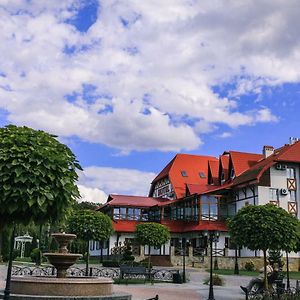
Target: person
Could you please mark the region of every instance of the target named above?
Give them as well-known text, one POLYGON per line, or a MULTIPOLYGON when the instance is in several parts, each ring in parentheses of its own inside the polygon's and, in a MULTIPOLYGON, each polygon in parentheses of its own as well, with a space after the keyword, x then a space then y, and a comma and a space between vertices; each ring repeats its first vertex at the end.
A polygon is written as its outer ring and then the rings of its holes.
MULTIPOLYGON (((250 281, 246 287, 242 286, 239 287, 246 293, 246 294, 250 292, 254 286, 255 285, 257 284, 259 287, 263 287, 264 279, 264 268, 261 268, 260 271, 260 275, 256 278, 254 278, 251 280, 250 281)), ((269 261, 267 261, 266 271, 267 273, 267 278, 268 278, 273 274, 274 270, 269 261)))

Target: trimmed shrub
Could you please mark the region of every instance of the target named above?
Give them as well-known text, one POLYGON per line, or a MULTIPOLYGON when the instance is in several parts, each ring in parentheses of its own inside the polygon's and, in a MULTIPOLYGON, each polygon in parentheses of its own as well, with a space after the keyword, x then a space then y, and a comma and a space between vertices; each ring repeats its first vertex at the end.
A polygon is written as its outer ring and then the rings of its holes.
POLYGON ((247 271, 254 271, 255 270, 255 266, 253 262, 254 261, 249 260, 251 261, 247 261, 245 264, 244 269, 247 271))
POLYGON ((38 265, 40 265, 41 261, 41 256, 40 249, 38 248, 34 248, 31 252, 30 257, 32 261, 33 262, 37 264, 38 265))
MULTIPOLYGON (((224 284, 224 279, 220 276, 217 274, 213 274, 212 278, 213 282, 213 285, 218 286, 223 286, 224 284)), ((207 284, 208 285, 210 280, 208 277, 204 282, 204 284, 207 284)))

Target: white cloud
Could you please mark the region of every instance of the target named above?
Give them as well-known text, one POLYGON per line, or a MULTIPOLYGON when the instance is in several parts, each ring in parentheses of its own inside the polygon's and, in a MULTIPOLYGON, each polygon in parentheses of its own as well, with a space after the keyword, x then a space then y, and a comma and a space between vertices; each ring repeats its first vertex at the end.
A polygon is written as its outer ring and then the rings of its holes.
POLYGON ((270 0, 258 3, 254 1, 194 1, 190 0, 146 1, 101 1, 98 19, 86 33, 79 32, 71 25, 62 21, 73 17, 81 1, 49 1, 1 0, 0 5, 0 52, 3 58, 0 62, 0 100, 0 106, 8 111, 9 120, 18 124, 24 124, 54 132, 65 137, 76 135, 82 139, 115 147, 122 151, 158 149, 164 151, 192 150, 201 145, 201 134, 210 132, 224 124, 234 128, 240 126, 251 125, 261 122, 273 122, 279 120, 267 106, 262 108, 256 103, 246 112, 240 108, 241 104, 238 98, 249 93, 259 94, 263 85, 273 86, 287 82, 298 82, 300 78, 300 39, 299 35, 300 23, 297 12, 300 7, 299 1, 270 0), (213 86, 229 84, 234 85, 227 98, 214 93, 213 86), (94 87, 91 98, 85 97, 86 92, 84 88, 86 84, 94 87), (73 99, 66 101, 66 95, 74 95, 73 99), (69 54, 65 52, 66 47, 73 50, 69 54))
POLYGON ((217 136, 220 138, 227 138, 232 136, 232 133, 228 132, 224 132, 220 134, 217 136))
POLYGON ((107 199, 107 194, 101 190, 97 188, 91 188, 86 186, 80 185, 78 185, 81 197, 78 201, 79 202, 86 202, 101 203, 105 203, 107 199))
POLYGON ((104 194, 117 194, 138 195, 143 196, 148 195, 149 190, 151 181, 155 178, 155 173, 149 172, 144 172, 137 170, 132 169, 103 167, 90 166, 85 168, 84 171, 79 174, 79 185, 89 189, 88 190, 80 188, 85 192, 87 190, 87 195, 91 195, 90 193, 93 189, 97 189, 97 191, 94 191, 97 197, 98 197, 97 193, 100 191, 104 194))

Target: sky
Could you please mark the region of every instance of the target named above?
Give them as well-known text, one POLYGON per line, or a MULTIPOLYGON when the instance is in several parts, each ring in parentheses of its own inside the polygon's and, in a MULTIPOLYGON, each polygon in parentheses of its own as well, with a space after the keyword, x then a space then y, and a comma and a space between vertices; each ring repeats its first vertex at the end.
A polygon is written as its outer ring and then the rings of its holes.
POLYGON ((188 0, 53 0, 49 1, 31 0, 0 0, 0 126, 12 124, 40 129, 58 135, 60 141, 68 145, 75 154, 85 170, 79 174, 79 187, 83 201, 105 202, 108 194, 147 195, 151 182, 159 171, 178 153, 200 154, 218 156, 227 150, 261 153, 263 145, 278 147, 288 142, 289 137, 300 137, 299 115, 300 109, 300 2, 296 0, 264 0, 260 1, 240 0, 225 1, 217 0, 204 1, 188 0))

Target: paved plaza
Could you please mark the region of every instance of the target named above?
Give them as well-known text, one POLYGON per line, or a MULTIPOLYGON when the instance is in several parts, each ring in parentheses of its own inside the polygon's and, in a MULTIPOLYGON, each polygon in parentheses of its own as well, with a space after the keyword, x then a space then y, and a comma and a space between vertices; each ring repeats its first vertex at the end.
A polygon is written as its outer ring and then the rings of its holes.
MULTIPOLYGON (((128 293, 132 295, 132 300, 144 300, 153 297, 158 294, 160 300, 206 300, 208 297, 208 286, 203 284, 204 280, 210 275, 207 273, 195 268, 188 268, 189 277, 189 282, 185 284, 159 283, 155 283, 154 285, 148 284, 122 285, 114 284, 114 291, 128 293)), ((214 286, 214 294, 216 300, 242 300, 246 298, 240 288, 240 285, 246 285, 252 277, 245 276, 224 276, 225 283, 223 287, 218 286, 214 286)), ((6 270, 6 266, 0 264, 0 289, 3 289, 5 285, 6 270)), ((296 284, 292 280, 292 285, 296 284)))

